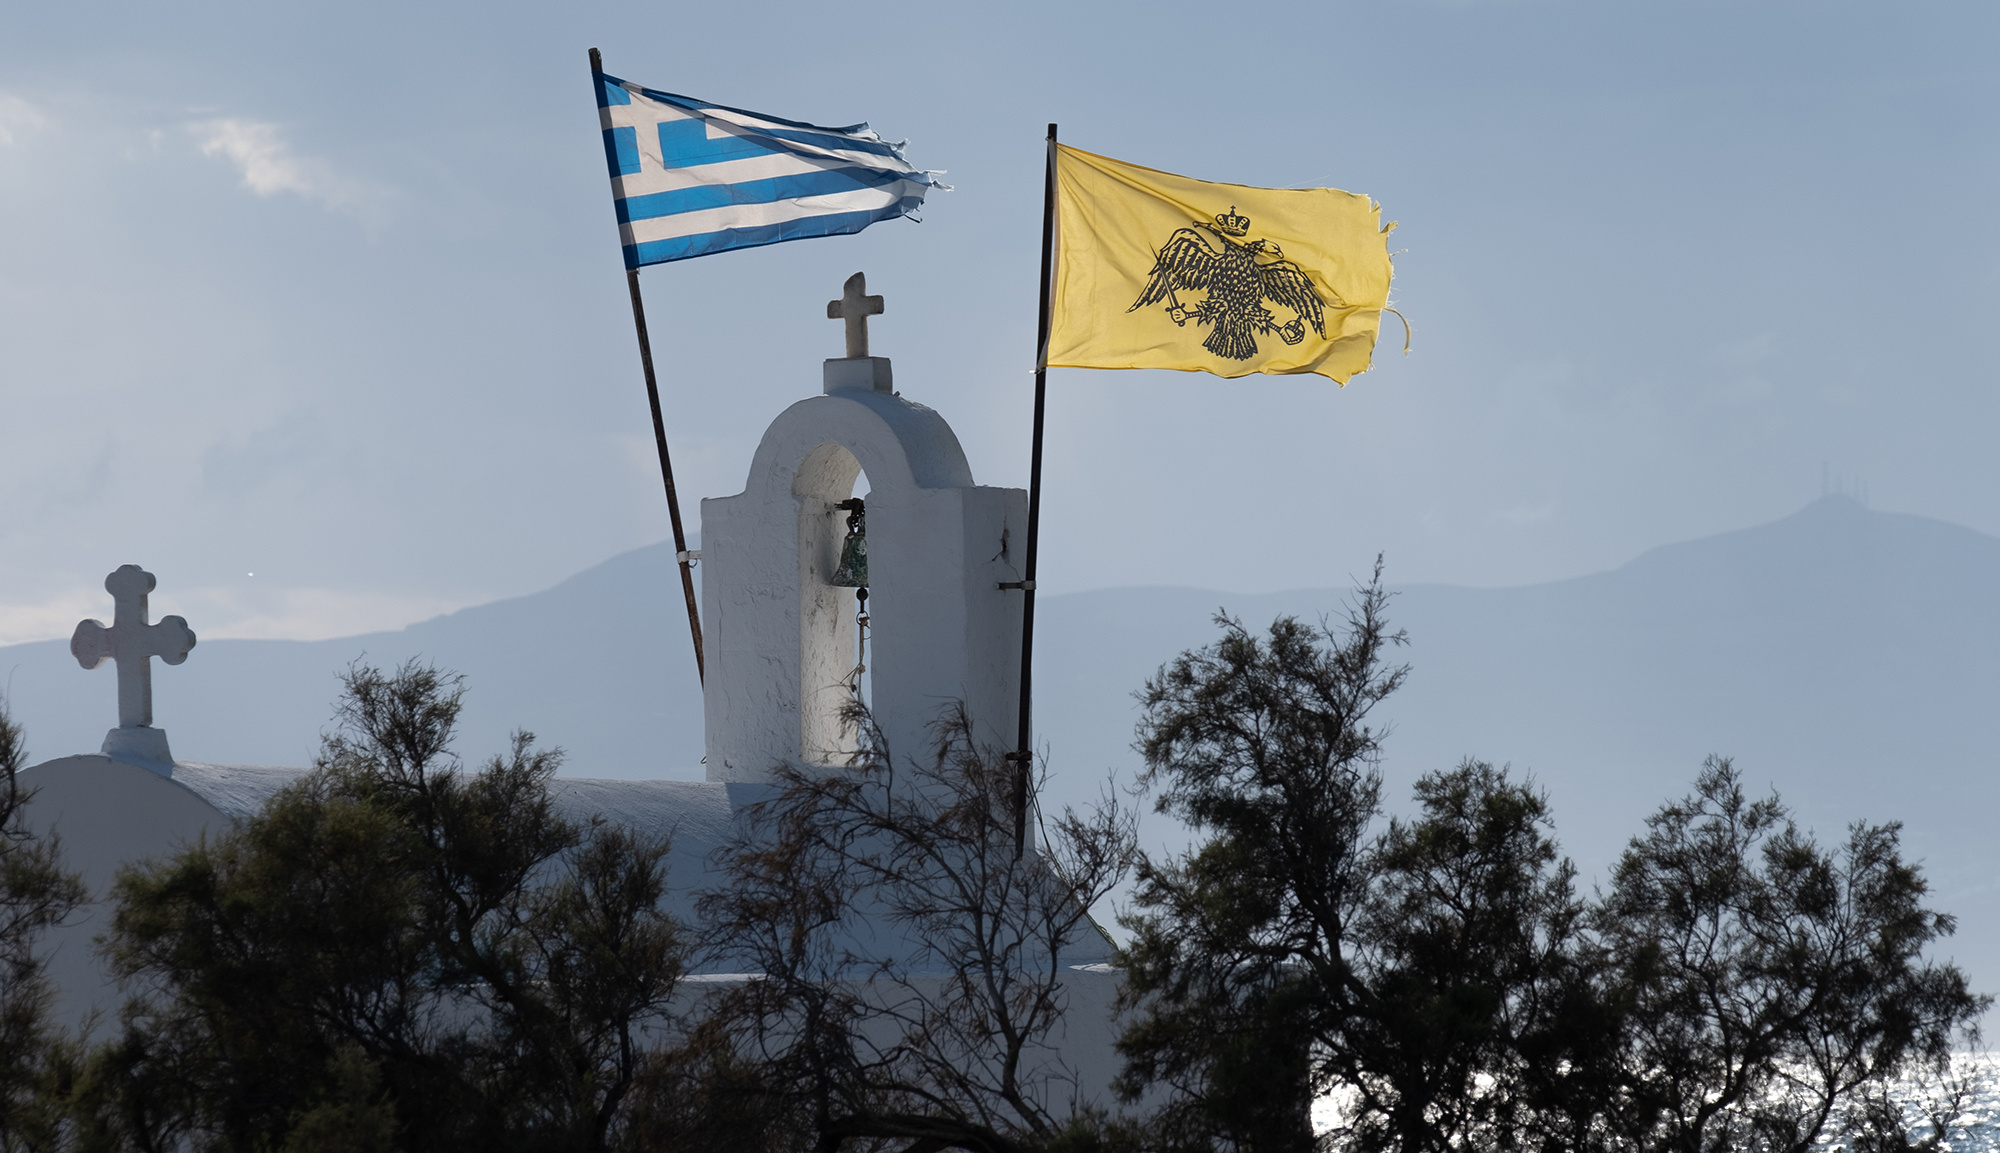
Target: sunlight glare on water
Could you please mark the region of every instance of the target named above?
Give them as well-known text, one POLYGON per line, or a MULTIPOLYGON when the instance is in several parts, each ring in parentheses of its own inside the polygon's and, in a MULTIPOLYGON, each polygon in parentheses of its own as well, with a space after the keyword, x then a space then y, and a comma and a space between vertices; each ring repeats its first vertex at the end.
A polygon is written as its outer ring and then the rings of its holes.
MULTIPOLYGON (((1963 1098, 1944 1140, 1934 1147, 1944 1153, 2000 1153, 2000 1052, 1984 1051, 1958 1055, 1953 1062, 1953 1078, 1963 1085, 1963 1098)), ((1933 1117, 1947 1101, 1947 1090, 1933 1077, 1908 1076, 1894 1083, 1904 1109, 1904 1121, 1911 1143, 1920 1147, 1931 1136, 1933 1117)), ((1336 1091, 1317 1099, 1312 1106, 1312 1121, 1315 1133, 1326 1135, 1339 1128, 1343 1121, 1343 1093, 1336 1091)), ((1838 1132, 1817 1147, 1824 1153, 1845 1153, 1850 1144, 1838 1132)))

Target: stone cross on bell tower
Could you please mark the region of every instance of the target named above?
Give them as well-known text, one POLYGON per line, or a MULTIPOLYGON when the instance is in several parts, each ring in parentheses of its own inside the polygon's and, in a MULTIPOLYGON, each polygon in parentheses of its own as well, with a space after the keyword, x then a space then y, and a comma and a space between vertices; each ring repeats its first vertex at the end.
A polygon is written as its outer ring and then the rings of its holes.
POLYGON ((857 272, 844 283, 842 299, 828 302, 827 311, 829 319, 841 319, 845 321, 846 356, 850 359, 869 357, 867 320, 869 316, 883 314, 885 310, 884 297, 867 295, 865 273, 857 272))
POLYGON ((108 659, 117 662, 119 726, 109 731, 102 748, 104 755, 170 775, 173 761, 164 732, 152 727, 150 659, 156 655, 172 666, 182 663, 197 641, 183 617, 171 615, 149 625, 148 595, 156 586, 155 576, 129 563, 106 577, 105 588, 114 597, 114 623, 108 628, 99 620, 87 619, 78 624, 71 639, 71 652, 84 669, 95 669, 108 659))
POLYGON ((882 392, 893 392, 889 358, 870 355, 867 321, 870 316, 884 314, 885 308, 884 297, 867 295, 865 273, 857 272, 844 283, 842 298, 827 302, 827 318, 845 321, 846 357, 825 360, 824 387, 829 392, 844 388, 862 388, 882 392))

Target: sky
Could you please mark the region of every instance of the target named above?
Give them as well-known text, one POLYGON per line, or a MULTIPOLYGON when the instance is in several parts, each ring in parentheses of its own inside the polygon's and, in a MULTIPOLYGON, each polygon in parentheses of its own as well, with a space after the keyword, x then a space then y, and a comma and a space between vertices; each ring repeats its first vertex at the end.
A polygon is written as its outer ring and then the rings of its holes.
POLYGON ((1416 327, 1409 357, 1391 318, 1374 369, 1340 389, 1325 380, 1052 370, 1040 583, 1048 592, 1169 583, 1247 592, 1342 584, 1383 552, 1391 581, 1511 585, 1607 569, 1652 546, 1773 520, 1833 488, 2000 535, 2000 395, 1991 343, 1999 301, 2000 9, 1988 3, 1375 2, 863 5, 232 3, 86 5, 10 4, 0 16, 0 644, 66 635, 80 616, 108 616, 103 574, 130 561, 159 574, 154 613, 181 612, 201 636, 320 638, 400 626, 460 606, 532 591, 668 532, 586 66, 593 45, 614 75, 713 101, 830 125, 867 121, 953 185, 915 222, 655 267, 642 274, 676 467, 691 527, 699 498, 739 492, 761 431, 788 403, 819 392, 819 361, 843 350, 823 305, 857 269, 888 306, 870 327, 902 390, 952 421, 981 483, 1026 485, 1044 124, 1078 147, 1209 180, 1363 191, 1396 221, 1394 302, 1416 327))

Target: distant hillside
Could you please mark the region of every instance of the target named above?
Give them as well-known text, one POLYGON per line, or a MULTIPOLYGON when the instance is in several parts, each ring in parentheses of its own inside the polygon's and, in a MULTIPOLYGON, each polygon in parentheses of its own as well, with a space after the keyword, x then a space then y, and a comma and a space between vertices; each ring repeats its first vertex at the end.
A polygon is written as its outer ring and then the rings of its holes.
MULTIPOLYGON (((2000 539, 1926 518, 1869 511, 1843 497, 1829 497, 1770 525, 1652 550, 1615 571, 1564 581, 1502 590, 1416 585, 1402 589, 1390 608, 1394 623, 1408 630, 1412 679, 1384 714, 1395 724, 1386 768, 1397 779, 1471 755, 1532 769, 1570 813, 1565 839, 1611 852, 1667 791, 1682 787, 1710 751, 1735 756, 1753 780, 1776 783, 1824 827, 1838 827, 1853 815, 1889 815, 1979 841, 2000 782, 2000 539)), ((1131 689, 1172 653, 1213 633, 1206 620, 1220 606, 1256 626, 1281 613, 1341 616, 1347 589, 1317 589, 1253 596, 1180 589, 1135 589, 1051 598, 1040 720, 1060 764, 1130 764, 1131 689)))
MULTIPOLYGON (((210 763, 309 765, 339 689, 338 674, 356 659, 387 666, 418 655, 467 674, 469 693, 461 752, 470 758, 499 752, 510 730, 521 726, 570 751, 573 774, 606 777, 701 777, 701 709, 670 547, 663 544, 623 554, 537 594, 469 608, 396 631, 313 642, 202 639, 183 666, 154 668, 155 714, 178 757, 210 763)), ((37 759, 96 750, 116 714, 112 669, 83 672, 68 653, 67 640, 0 647, 0 684, 11 680, 10 697, 37 759)))
MULTIPOLYGON (((1757 788, 1778 787, 1806 823, 1835 840, 1853 819, 1904 821, 1906 843, 1924 862, 1939 902, 1962 920, 1949 950, 1970 966, 1982 988, 2000 992, 2000 844, 1991 831, 2000 812, 2000 539, 1927 518, 1870 511, 1843 497, 1828 497, 1775 524, 1652 550, 1613 572, 1515 589, 1409 586, 1392 603, 1391 618, 1410 633, 1411 680, 1382 716, 1394 726, 1384 767, 1392 803, 1401 804, 1415 774, 1474 756, 1531 771, 1553 796, 1561 839, 1590 879, 1603 869, 1661 800, 1684 793, 1707 753, 1730 754, 1757 788)), ((1092 770, 1131 765, 1132 688, 1175 651, 1213 635, 1205 620, 1220 606, 1256 626, 1282 613, 1340 617, 1347 590, 1315 589, 1251 597, 1185 589, 1130 589, 1050 599, 1045 657, 1038 665, 1040 730, 1068 790, 1081 790, 1092 770)))
MULTIPOLYGON (((1943 902, 1964 920, 1956 951, 2000 990, 2000 853, 1988 836, 2000 787, 2000 540, 1935 520, 1873 511, 1834 496, 1770 525, 1652 550, 1614 572, 1506 590, 1414 585, 1401 591, 1392 615, 1410 634, 1411 683, 1384 715, 1395 727, 1385 768, 1398 804, 1415 773, 1473 755, 1532 771, 1554 796, 1562 838, 1589 875, 1602 867, 1660 800, 1684 791, 1707 752, 1735 755, 1751 781, 1776 785, 1825 836, 1857 817, 1903 820, 1943 902)), ((155 672, 157 712, 179 755, 196 761, 303 765, 309 761, 345 664, 359 657, 388 664, 418 653, 469 674, 466 754, 489 755, 518 724, 570 750, 569 773, 605 777, 699 777, 702 721, 667 547, 628 552, 539 594, 468 609, 395 632, 319 642, 203 641, 184 666, 155 672)), ((1053 802, 1093 793, 1113 767, 1131 776, 1132 693, 1163 660, 1214 635, 1208 618, 1220 606, 1259 627, 1279 613, 1338 616, 1349 590, 1339 587, 1254 596, 1165 587, 1046 597, 1039 603, 1038 731, 1051 756, 1053 802)), ((38 759, 94 749, 115 714, 111 671, 82 672, 59 641, 0 648, 0 669, 38 759)))

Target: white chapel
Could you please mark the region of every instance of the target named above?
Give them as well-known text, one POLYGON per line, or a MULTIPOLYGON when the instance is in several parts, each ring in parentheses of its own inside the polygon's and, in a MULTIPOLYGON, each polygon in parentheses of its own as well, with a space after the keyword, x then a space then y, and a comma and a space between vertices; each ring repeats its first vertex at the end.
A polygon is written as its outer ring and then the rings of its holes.
MULTIPOLYGON (((866 680, 867 702, 893 756, 919 755, 941 710, 961 701, 978 740, 1000 749, 1013 747, 1019 701, 1022 606, 1019 588, 1028 505, 1024 490, 977 485, 955 433, 939 413, 895 390, 889 359, 868 354, 865 316, 881 307, 856 274, 847 292, 848 356, 825 361, 819 393, 794 403, 772 420, 752 458, 743 492, 700 502, 701 625, 705 652, 705 780, 557 778, 558 799, 571 818, 601 817, 672 837, 668 902, 679 916, 692 916, 692 894, 719 881, 708 860, 744 807, 765 794, 775 766, 836 766, 852 749, 840 712, 866 680), (865 588, 843 565, 865 522, 865 588), (853 498, 863 472, 869 485, 864 504, 853 498)), ((118 719, 98 752, 48 760, 23 771, 32 826, 59 834, 65 858, 99 900, 51 936, 61 1021, 115 1021, 123 996, 102 970, 92 940, 104 931, 108 909, 102 900, 121 864, 168 854, 253 812, 304 768, 224 765, 179 759, 151 711, 152 664, 201 660, 194 633, 181 617, 149 618, 154 576, 129 563, 106 578, 114 622, 79 624, 70 649, 84 670, 115 663, 118 719)), ((1075 975, 1064 1057, 1085 1073, 1080 1089, 1101 1096, 1113 1070, 1110 945, 1093 939, 1059 960, 1075 975)))

